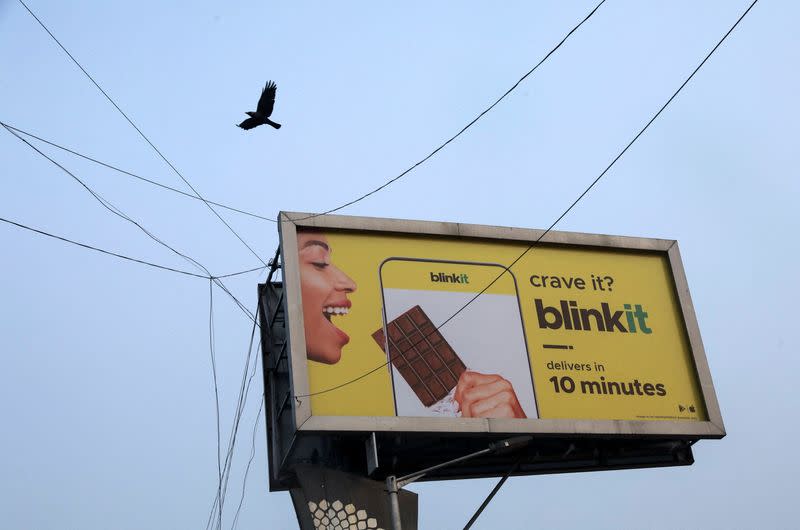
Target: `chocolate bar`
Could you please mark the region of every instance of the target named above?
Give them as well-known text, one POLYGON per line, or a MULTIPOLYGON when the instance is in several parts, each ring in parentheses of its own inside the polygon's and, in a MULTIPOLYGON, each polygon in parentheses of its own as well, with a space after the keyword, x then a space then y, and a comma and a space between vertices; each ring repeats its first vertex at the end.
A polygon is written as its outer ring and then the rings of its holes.
POLYGON ((445 339, 419 305, 413 307, 387 324, 386 329, 389 336, 389 351, 386 353, 386 339, 382 328, 372 334, 373 338, 389 357, 391 362, 403 377, 423 404, 428 407, 445 397, 456 385, 462 373, 466 370, 466 366, 445 339))

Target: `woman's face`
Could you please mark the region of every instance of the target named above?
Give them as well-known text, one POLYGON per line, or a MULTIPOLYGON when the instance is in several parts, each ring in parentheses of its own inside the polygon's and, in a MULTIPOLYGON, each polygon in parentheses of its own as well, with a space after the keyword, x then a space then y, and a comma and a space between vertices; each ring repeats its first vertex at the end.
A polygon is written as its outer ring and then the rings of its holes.
POLYGON ((299 262, 307 355, 308 359, 329 364, 337 363, 341 356, 341 350, 349 341, 349 336, 333 324, 335 320, 347 315, 352 304, 346 295, 356 290, 356 284, 343 272, 331 263, 331 249, 324 235, 317 233, 298 233, 299 262))

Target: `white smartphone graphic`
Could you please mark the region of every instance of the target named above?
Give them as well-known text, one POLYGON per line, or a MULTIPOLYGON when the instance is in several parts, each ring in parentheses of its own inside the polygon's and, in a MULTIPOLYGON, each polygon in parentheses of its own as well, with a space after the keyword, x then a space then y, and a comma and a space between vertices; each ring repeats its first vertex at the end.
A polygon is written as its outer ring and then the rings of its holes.
MULTIPOLYGON (((521 406, 528 418, 538 418, 533 378, 515 276, 503 266, 498 264, 397 257, 391 257, 380 264, 379 271, 383 311, 383 325, 385 334, 387 324, 418 304, 470 371, 488 375, 496 373, 511 383, 521 406)), ((431 406, 426 407, 394 365, 390 365, 396 416, 430 417, 459 416, 458 405, 452 399, 453 390, 448 397, 431 406)))

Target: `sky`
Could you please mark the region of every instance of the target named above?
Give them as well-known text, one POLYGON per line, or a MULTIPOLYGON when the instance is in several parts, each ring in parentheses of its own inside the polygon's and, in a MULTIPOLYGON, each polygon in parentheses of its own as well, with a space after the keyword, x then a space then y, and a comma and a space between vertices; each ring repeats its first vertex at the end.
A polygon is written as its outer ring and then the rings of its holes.
MULTIPOLYGON (((352 2, 344 3, 190 2, 63 2, 28 0, 29 7, 203 197, 274 219, 280 210, 319 212, 350 201, 401 173, 453 135, 507 90, 593 8, 596 2, 352 2), (278 132, 265 126, 246 133, 236 127, 270 78, 279 85, 273 119, 284 125, 278 132)), ((794 417, 798 407, 797 246, 800 151, 798 3, 762 0, 662 114, 555 229, 678 240, 727 435, 694 445, 695 464, 688 467, 521 477, 509 480, 473 528, 793 528, 796 524, 796 478, 800 468, 791 445, 800 433, 794 417)), ((209 338, 209 281, 124 261, 1 223, 0 336, 3 476, 0 480, 0 511, 6 528, 63 529, 203 528, 217 490, 217 433, 209 338)), ((391 186, 338 213, 543 229, 549 226, 648 122, 749 5, 749 1, 665 2, 609 1, 513 93, 444 150, 391 186)), ((81 72, 17 0, 0 0, 0 121, 184 192, 188 188, 81 72)), ((80 242, 170 267, 195 271, 188 263, 97 203, 82 185, 5 130, 0 128, 0 217, 80 242)), ((167 243, 219 275, 255 268, 261 263, 204 205, 31 140, 95 191, 167 243)), ((213 295, 216 364, 223 439, 230 430, 253 322, 216 286, 213 295)), ((496 482, 488 479, 414 484, 408 488, 420 494, 420 528, 461 528, 496 482)), ((263 421, 258 427, 238 528, 297 528, 288 493, 268 493, 263 421)), ((257 376, 245 407, 222 526, 232 527, 262 389, 257 376)), ((220 213, 265 262, 277 249, 276 223, 220 209, 220 213)), ((224 280, 231 292, 253 311, 263 273, 253 272, 224 280)))

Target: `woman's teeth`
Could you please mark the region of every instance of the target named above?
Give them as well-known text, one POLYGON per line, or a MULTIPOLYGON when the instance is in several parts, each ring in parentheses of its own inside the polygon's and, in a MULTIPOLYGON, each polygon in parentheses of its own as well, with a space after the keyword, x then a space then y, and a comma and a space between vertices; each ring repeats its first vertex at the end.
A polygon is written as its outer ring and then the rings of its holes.
POLYGON ((323 313, 330 315, 344 315, 349 313, 349 309, 345 307, 334 307, 331 306, 323 308, 323 313))

